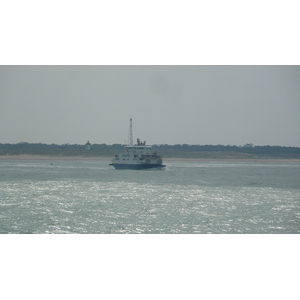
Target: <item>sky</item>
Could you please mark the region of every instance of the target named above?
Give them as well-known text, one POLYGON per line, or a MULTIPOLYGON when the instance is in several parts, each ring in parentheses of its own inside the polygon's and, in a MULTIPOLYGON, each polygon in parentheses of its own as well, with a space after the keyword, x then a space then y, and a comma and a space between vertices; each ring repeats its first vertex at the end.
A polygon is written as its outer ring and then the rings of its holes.
POLYGON ((247 143, 260 145, 300 146, 300 66, 246 66, 206 65, 128 66, 24 66, 2 66, 0 68, 0 143, 17 143, 22 142, 55 144, 85 144, 88 139, 91 143, 104 144, 127 143, 130 117, 133 119, 133 135, 135 141, 138 137, 149 144, 182 144, 243 145, 247 143))

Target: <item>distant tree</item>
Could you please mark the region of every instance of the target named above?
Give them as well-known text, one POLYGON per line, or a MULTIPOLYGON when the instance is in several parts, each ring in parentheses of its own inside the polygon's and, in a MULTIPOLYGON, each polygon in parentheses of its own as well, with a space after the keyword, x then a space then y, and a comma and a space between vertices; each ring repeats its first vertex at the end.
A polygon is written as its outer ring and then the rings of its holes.
POLYGON ((254 145, 251 143, 247 143, 249 144, 245 144, 244 147, 247 148, 253 148, 254 145))

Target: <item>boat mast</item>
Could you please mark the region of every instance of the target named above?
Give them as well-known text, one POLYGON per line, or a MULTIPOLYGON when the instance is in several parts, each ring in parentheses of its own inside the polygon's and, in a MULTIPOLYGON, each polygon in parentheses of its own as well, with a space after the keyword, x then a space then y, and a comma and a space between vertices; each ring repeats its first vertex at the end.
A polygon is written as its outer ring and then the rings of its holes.
POLYGON ((129 129, 128 144, 131 146, 133 146, 133 139, 132 124, 132 118, 130 118, 130 125, 129 129))

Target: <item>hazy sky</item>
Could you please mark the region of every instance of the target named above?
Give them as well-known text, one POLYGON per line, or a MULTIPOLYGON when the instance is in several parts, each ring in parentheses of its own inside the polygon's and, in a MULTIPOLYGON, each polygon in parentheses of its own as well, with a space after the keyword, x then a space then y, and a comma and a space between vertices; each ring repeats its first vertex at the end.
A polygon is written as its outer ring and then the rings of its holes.
POLYGON ((32 143, 83 144, 87 142, 113 144, 127 141, 129 125, 129 119, 133 117, 133 131, 134 139, 139 138, 149 144, 206 144, 243 145, 247 143, 264 145, 300 146, 300 66, 295 66, 0 66, 0 143, 9 143, 28 142, 32 143))

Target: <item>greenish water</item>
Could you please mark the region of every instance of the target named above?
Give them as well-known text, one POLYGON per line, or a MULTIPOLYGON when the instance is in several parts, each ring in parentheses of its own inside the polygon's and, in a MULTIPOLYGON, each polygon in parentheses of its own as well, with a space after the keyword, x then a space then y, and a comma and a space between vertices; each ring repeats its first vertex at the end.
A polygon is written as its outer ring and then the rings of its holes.
POLYGON ((296 163, 241 163, 168 162, 166 170, 116 170, 105 161, 0 161, 0 233, 33 233, 37 234, 50 233, 92 233, 115 234, 138 233, 156 234, 187 233, 197 234, 213 233, 300 233, 300 165, 296 163))

